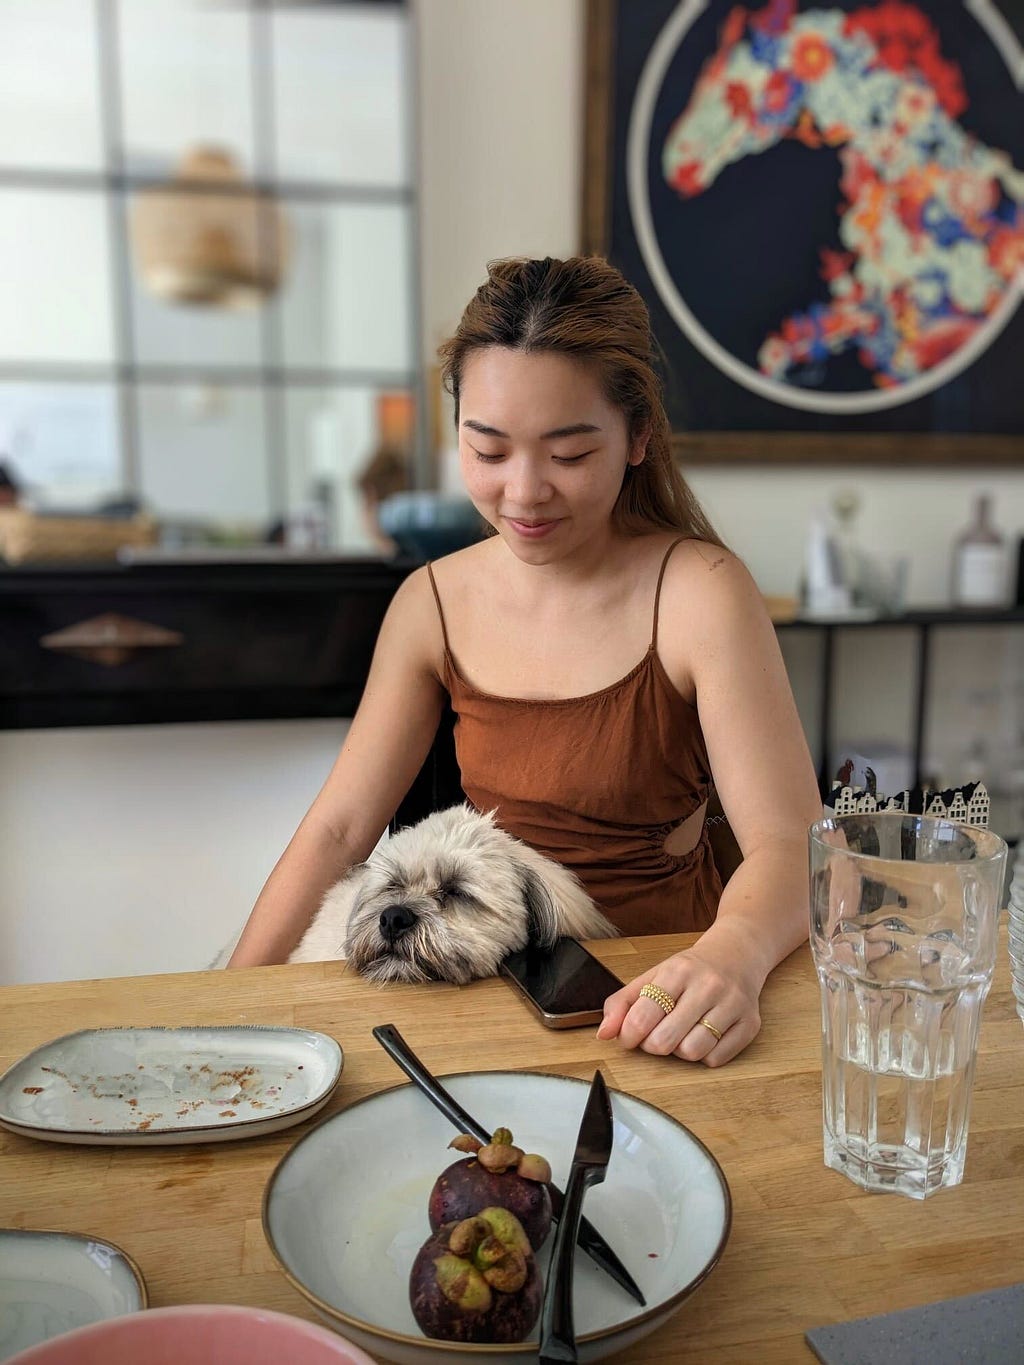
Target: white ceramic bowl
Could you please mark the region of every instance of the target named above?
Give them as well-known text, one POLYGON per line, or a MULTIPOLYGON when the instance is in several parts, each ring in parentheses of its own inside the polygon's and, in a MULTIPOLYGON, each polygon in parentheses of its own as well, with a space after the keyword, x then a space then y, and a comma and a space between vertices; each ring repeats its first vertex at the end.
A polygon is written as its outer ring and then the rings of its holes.
MULTIPOLYGON (((273 1172, 264 1194, 263 1223, 266 1238, 284 1273, 324 1318, 378 1359, 409 1365, 502 1360, 520 1365, 537 1359, 537 1338, 515 1345, 469 1345, 430 1339, 421 1334, 408 1303, 408 1275, 417 1251, 429 1234, 427 1202, 434 1179, 460 1154, 447 1148, 455 1129, 414 1086, 408 1083, 359 1101, 317 1125, 291 1148, 273 1172)), ((724 1249, 731 1223, 731 1200, 725 1176, 711 1154, 688 1130, 657 1107, 613 1090, 614 1146, 605 1181, 588 1192, 583 1211, 618 1254, 645 1293, 644 1309, 581 1252, 576 1253, 574 1311, 580 1362, 595 1361, 622 1350, 663 1323, 712 1271, 724 1249)), ((444 1077, 445 1086, 485 1128, 510 1127, 518 1145, 549 1157, 555 1182, 564 1189, 589 1086, 587 1082, 538 1073, 476 1072, 444 1077)), ((539 1269, 546 1275, 551 1237, 539 1254, 539 1269)))

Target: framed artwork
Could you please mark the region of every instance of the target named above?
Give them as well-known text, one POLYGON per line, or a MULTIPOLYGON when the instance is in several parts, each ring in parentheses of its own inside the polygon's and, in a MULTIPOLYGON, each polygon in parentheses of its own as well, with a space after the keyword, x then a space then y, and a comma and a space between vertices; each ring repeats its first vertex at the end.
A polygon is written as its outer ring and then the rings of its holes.
POLYGON ((1024 6, 1004 0, 633 0, 588 0, 583 251, 605 255, 634 283, 648 304, 667 375, 666 397, 678 452, 687 464, 727 462, 1024 465, 1024 6))

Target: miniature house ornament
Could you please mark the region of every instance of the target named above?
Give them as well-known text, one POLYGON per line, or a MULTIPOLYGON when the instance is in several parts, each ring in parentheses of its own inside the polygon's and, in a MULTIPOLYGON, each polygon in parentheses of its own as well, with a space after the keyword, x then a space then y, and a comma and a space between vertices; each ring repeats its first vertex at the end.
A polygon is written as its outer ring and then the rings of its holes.
POLYGON ((939 791, 919 786, 888 795, 836 780, 825 803, 826 811, 837 817, 883 810, 948 819, 952 822, 987 828, 989 821, 990 797, 983 782, 971 782, 960 788, 952 788, 939 791))

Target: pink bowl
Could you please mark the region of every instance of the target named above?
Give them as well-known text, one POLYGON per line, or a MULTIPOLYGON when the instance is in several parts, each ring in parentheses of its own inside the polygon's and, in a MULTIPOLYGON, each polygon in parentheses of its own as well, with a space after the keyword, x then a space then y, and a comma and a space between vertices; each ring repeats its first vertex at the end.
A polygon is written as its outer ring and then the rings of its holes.
POLYGON ((5 1365, 181 1365, 185 1362, 201 1362, 205 1365, 279 1365, 289 1361, 304 1365, 375 1365, 369 1356, 335 1332, 285 1314, 249 1307, 222 1305, 188 1305, 141 1311, 85 1326, 50 1339, 9 1358, 5 1365))

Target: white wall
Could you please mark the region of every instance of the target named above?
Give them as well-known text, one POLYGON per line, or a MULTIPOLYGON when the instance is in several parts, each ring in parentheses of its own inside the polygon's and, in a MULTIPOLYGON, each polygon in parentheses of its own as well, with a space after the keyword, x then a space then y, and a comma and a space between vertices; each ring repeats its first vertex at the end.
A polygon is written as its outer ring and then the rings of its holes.
POLYGON ((857 538, 867 551, 887 559, 903 554, 909 558, 908 603, 920 606, 947 605, 950 597, 951 546, 971 520, 976 493, 992 493, 995 522, 1010 542, 1007 553, 1015 568, 1016 539, 1024 532, 1024 473, 991 469, 958 474, 929 468, 890 470, 838 465, 813 471, 796 468, 771 470, 696 468, 686 474, 724 540, 743 557, 766 594, 796 593, 807 526, 812 511, 842 489, 856 489, 862 500, 856 523, 857 538))
POLYGON ((328 773, 349 725, 343 720, 143 726, 6 732, 0 735, 0 983, 57 980, 203 969, 238 932, 262 885, 328 773))
MULTIPOLYGON (((420 48, 420 132, 424 346, 428 361, 483 277, 487 259, 508 254, 567 255, 578 251, 583 102, 584 4, 578 0, 419 0, 420 48)), ((1024 532, 1024 472, 859 469, 838 465, 827 469, 694 468, 688 476, 724 538, 747 562, 765 593, 795 592, 809 511, 839 488, 856 487, 863 497, 857 530, 866 548, 883 554, 911 556, 909 600, 933 605, 947 600, 951 539, 967 522, 975 491, 992 491, 999 528, 1013 538, 1024 532)))
POLYGON ((419 138, 423 339, 427 363, 433 363, 435 346, 453 329, 466 302, 481 282, 488 259, 509 255, 571 255, 578 247, 581 144, 583 5, 577 0, 416 0, 419 53, 419 138))

